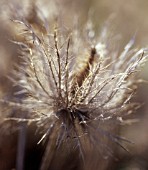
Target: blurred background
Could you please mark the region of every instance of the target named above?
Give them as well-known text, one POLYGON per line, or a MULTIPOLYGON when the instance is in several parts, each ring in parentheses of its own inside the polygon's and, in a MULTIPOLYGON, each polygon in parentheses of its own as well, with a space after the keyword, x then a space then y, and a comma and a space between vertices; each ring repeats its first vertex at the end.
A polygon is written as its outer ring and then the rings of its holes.
MULTIPOLYGON (((70 26, 73 22, 75 14, 77 14, 82 25, 84 24, 89 17, 94 24, 94 28, 98 34, 108 19, 109 20, 111 17, 111 29, 114 35, 119 35, 120 39, 118 45, 121 50, 129 40, 136 34, 135 43, 135 47, 148 47, 148 0, 58 0, 54 1, 48 0, 41 0, 43 1, 36 0, 37 5, 44 12, 46 16, 53 14, 53 15, 59 12, 67 26, 70 26)), ((135 119, 139 119, 139 121, 130 125, 122 126, 120 128, 120 134, 128 139, 135 144, 127 146, 130 152, 131 153, 127 153, 123 151, 118 151, 118 160, 113 167, 113 170, 148 170, 148 83, 144 83, 139 85, 139 87, 134 99, 138 102, 143 104, 141 108, 131 117, 135 119)), ((18 12, 23 10, 25 15, 27 16, 27 12, 30 7, 32 1, 26 0, 22 2, 18 0, 0 0, 0 98, 7 94, 11 95, 13 88, 11 82, 5 77, 11 70, 13 66, 13 63, 18 62, 18 49, 17 45, 13 44, 9 40, 14 38, 14 31, 10 24, 9 24, 11 16, 10 11, 14 5, 18 12)), ((15 135, 8 138, 5 134, 5 131, 0 132, 1 135, 0 140, 0 167, 4 159, 11 160, 8 161, 11 165, 14 164, 15 160, 11 159, 16 151, 16 147, 13 147, 17 141, 15 135), (7 152, 2 150, 5 146, 7 148, 7 152), (3 157, 2 159, 1 154, 3 157)), ((148 81, 148 61, 142 69, 139 77, 148 81)), ((3 117, 5 113, 0 109, 0 115, 3 117)), ((6 170, 1 168, 0 170, 6 170)))

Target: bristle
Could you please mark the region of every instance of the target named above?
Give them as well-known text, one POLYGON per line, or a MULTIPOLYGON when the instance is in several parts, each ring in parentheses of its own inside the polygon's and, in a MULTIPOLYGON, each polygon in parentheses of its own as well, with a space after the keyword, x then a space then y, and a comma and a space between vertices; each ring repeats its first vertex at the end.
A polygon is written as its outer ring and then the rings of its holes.
POLYGON ((82 56, 78 56, 76 60, 75 69, 74 73, 73 74, 73 80, 72 93, 76 93, 74 92, 75 90, 73 89, 78 88, 75 86, 81 87, 83 83, 89 74, 91 66, 92 68, 93 66, 93 65, 95 62, 95 58, 99 56, 95 56, 97 55, 96 50, 95 48, 91 48, 90 52, 89 53, 91 54, 85 54, 87 55, 83 54, 82 56))

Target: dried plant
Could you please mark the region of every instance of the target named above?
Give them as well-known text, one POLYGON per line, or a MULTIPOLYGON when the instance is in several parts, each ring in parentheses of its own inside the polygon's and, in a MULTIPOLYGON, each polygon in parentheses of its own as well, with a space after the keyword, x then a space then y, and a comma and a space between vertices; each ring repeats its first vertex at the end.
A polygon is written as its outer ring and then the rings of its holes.
MULTIPOLYGON (((64 158, 59 158, 62 160, 67 160, 69 155, 74 152, 78 153, 79 160, 81 160, 83 166, 88 158, 89 153, 100 153, 101 157, 106 158, 113 155, 113 150, 108 143, 115 143, 124 149, 127 150, 121 143, 130 141, 113 133, 116 125, 125 124, 124 117, 130 114, 139 108, 139 104, 130 102, 132 97, 135 93, 137 87, 136 84, 138 81, 135 77, 139 68, 145 61, 147 57, 147 49, 143 48, 139 49, 133 48, 134 42, 134 38, 130 40, 120 55, 116 50, 114 39, 109 37, 110 32, 106 32, 106 26, 103 30, 99 38, 96 38, 95 33, 91 28, 90 20, 86 25, 85 30, 79 30, 75 28, 69 29, 65 27, 58 21, 49 23, 49 26, 45 25, 44 22, 33 18, 31 21, 27 18, 22 20, 13 20, 22 36, 15 43, 20 46, 20 56, 21 64, 16 65, 10 78, 15 86, 19 87, 11 100, 7 99, 1 99, 1 102, 11 109, 11 107, 17 108, 21 113, 14 117, 8 117, 7 120, 13 120, 30 123, 35 122, 38 127, 42 129, 44 133, 39 143, 46 139, 47 143, 41 166, 42 170, 48 169, 53 163, 54 156, 60 153, 64 158), (36 21, 40 21, 40 25, 36 24, 36 21)), ((64 162, 57 164, 55 169, 64 166, 64 162)))

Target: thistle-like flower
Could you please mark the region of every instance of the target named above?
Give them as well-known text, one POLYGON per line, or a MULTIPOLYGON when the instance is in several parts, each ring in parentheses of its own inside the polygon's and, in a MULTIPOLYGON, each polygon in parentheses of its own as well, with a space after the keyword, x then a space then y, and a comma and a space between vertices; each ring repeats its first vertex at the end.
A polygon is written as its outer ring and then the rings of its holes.
MULTIPOLYGON (((13 101, 0 100, 11 106, 16 106, 23 113, 28 111, 28 115, 24 117, 21 115, 15 118, 9 118, 7 119, 31 122, 35 122, 44 132, 44 133, 39 143, 46 139, 47 145, 42 162, 41 169, 47 169, 54 163, 55 155, 59 153, 64 157, 60 160, 68 159, 69 154, 76 151, 80 157, 79 158, 85 162, 88 158, 88 153, 98 153, 105 158, 113 153, 109 143, 116 143, 126 150, 126 148, 120 143, 129 141, 121 137, 114 133, 114 129, 117 125, 125 123, 123 117, 130 114, 140 106, 136 103, 129 103, 136 89, 136 82, 135 75, 141 65, 145 62, 147 55, 147 48, 137 49, 132 48, 134 44, 134 38, 130 40, 121 54, 114 50, 113 41, 107 37, 107 33, 102 32, 100 38, 96 38, 94 32, 90 34, 88 27, 85 31, 75 29, 69 30, 57 22, 51 23, 49 27, 45 26, 41 23, 42 29, 39 28, 25 19, 23 21, 17 20, 13 20, 19 28, 22 35, 21 40, 15 41, 20 47, 20 57, 22 61, 20 65, 15 65, 16 69, 12 72, 13 76, 12 80, 19 89, 14 95, 18 101, 13 101), (60 149, 65 151, 64 153, 60 153, 60 149)), ((65 163, 60 163, 55 169, 61 167, 65 163)))

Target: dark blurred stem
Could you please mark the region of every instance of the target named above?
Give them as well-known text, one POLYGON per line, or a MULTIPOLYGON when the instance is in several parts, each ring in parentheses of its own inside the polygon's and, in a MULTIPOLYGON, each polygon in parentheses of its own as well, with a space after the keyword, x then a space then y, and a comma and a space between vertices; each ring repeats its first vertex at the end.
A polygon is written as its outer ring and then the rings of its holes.
POLYGON ((40 170, 48 170, 50 166, 50 164, 54 155, 56 148, 56 142, 57 138, 56 137, 58 132, 53 130, 55 130, 55 128, 54 124, 53 124, 50 130, 49 136, 45 150, 41 164, 40 170))
POLYGON ((20 124, 18 140, 17 155, 16 166, 16 170, 23 170, 24 168, 24 161, 25 151, 26 137, 26 130, 27 132, 26 126, 27 128, 26 122, 23 122, 20 124))

